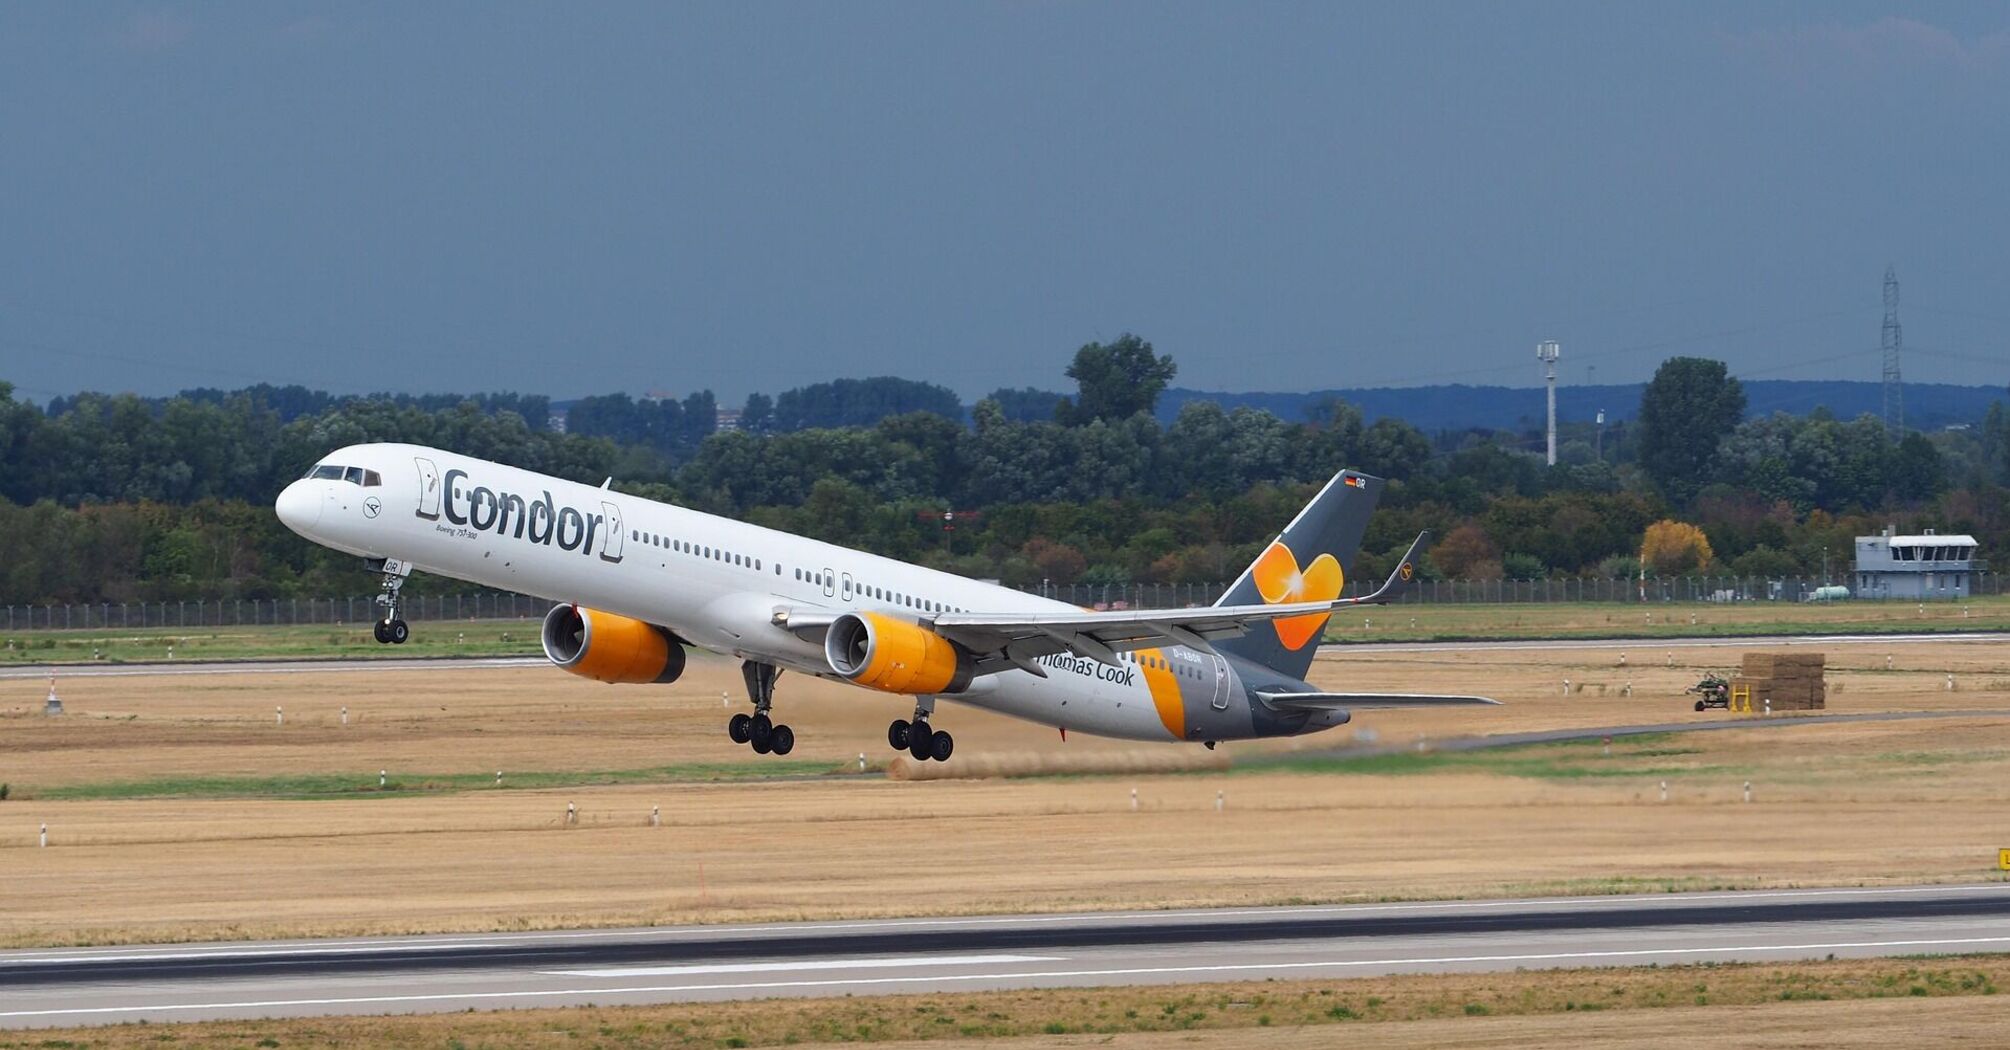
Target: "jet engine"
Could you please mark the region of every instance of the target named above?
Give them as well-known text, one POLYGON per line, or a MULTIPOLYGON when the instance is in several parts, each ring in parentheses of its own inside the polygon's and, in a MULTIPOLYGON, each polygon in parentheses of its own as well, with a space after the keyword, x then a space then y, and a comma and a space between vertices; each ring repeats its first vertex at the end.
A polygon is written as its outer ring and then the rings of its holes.
POLYGON ((573 605, 555 606, 544 619, 541 631, 542 649, 553 664, 571 673, 613 684, 665 684, 676 681, 686 666, 686 654, 681 640, 665 629, 639 620, 573 605))
POLYGON ((830 625, 825 638, 825 654, 834 672, 860 685, 895 693, 928 694, 961 692, 970 685, 974 671, 973 657, 967 650, 921 626, 873 612, 842 614, 830 625))

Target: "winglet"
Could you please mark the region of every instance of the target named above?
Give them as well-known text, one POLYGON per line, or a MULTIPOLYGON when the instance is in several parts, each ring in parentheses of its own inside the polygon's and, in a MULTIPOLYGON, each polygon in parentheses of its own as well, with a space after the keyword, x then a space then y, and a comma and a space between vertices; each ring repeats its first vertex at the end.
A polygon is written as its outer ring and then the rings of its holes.
POLYGON ((1395 569, 1376 591, 1364 597, 1336 601, 1333 605, 1376 605, 1389 603, 1401 597, 1414 582, 1417 574, 1419 561, 1430 538, 1429 530, 1420 533, 1398 563, 1395 569))

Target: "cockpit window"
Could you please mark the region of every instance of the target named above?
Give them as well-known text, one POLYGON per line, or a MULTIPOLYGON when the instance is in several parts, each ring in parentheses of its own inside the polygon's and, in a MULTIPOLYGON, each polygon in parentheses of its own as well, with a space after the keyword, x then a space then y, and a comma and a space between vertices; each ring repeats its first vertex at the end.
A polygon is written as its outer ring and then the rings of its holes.
POLYGON ((364 472, 362 468, 356 467, 349 467, 345 469, 344 480, 360 486, 363 484, 364 476, 364 472))
POLYGON ((381 477, 378 471, 370 470, 365 470, 363 474, 363 479, 362 483, 364 487, 377 487, 381 486, 381 477))
POLYGON ((340 480, 344 473, 344 468, 340 466, 329 464, 318 465, 308 476, 315 479, 340 480))

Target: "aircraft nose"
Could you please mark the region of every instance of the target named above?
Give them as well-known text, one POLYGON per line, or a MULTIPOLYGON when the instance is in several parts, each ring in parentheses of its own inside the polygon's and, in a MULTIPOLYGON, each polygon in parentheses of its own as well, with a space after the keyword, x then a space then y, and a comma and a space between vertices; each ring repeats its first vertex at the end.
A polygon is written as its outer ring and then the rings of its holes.
POLYGON ((275 501, 275 512, 284 525, 297 533, 305 535, 317 524, 322 510, 323 500, 319 488, 305 479, 288 484, 275 501))

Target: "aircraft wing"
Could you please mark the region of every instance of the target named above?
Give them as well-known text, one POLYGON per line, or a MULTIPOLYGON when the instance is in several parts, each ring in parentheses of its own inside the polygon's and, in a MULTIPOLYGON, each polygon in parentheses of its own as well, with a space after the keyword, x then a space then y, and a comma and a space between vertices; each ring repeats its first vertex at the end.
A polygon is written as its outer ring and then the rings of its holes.
POLYGON ((1045 671, 1035 660, 1064 652, 1114 665, 1118 653, 1172 643, 1209 650, 1209 640, 1242 635, 1258 624, 1289 617, 1327 614, 1343 607, 1384 604, 1400 596, 1415 578, 1415 563, 1430 535, 1421 532, 1388 580, 1371 595, 1330 601, 1157 610, 1124 610, 1018 614, 947 613, 925 620, 937 633, 978 654, 977 674, 993 673, 1015 667, 1045 678, 1045 671))
POLYGON ((1499 706, 1501 701, 1474 695, 1379 694, 1371 693, 1278 693, 1259 691, 1255 694, 1261 702, 1276 710, 1324 710, 1405 709, 1459 706, 1499 706))

